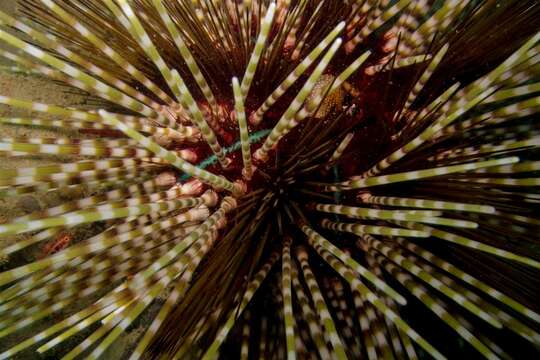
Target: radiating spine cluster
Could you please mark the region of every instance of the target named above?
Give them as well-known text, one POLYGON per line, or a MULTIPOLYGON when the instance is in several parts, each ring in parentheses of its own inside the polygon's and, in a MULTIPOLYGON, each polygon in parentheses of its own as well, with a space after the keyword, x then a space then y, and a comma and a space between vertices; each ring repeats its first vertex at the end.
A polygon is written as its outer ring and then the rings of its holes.
POLYGON ((77 135, 48 138, 0 137, 0 156, 17 158, 62 156, 61 162, 0 170, 0 197, 80 191, 72 198, 0 224, 3 257, 41 248, 43 255, 24 265, 10 264, 0 275, 0 339, 25 334, 24 340, 0 348, 2 360, 24 351, 57 351, 64 359, 105 357, 107 349, 134 326, 143 327, 130 358, 218 358, 222 349, 243 358, 417 358, 419 349, 440 360, 448 349, 434 333, 451 330, 466 342, 465 349, 495 360, 517 351, 490 334, 514 334, 535 352, 540 344, 540 316, 534 300, 540 268, 538 202, 538 127, 530 119, 538 113, 540 87, 537 82, 540 33, 533 25, 540 8, 534 1, 510 1, 505 6, 489 1, 370 1, 252 0, 248 1, 98 0, 21 0, 22 21, 0 11, 0 39, 9 46, 2 56, 99 99, 96 109, 74 109, 1 95, 0 103, 29 113, 0 119, 2 124, 73 129, 77 135), (492 26, 510 17, 507 32, 516 35, 500 53, 478 40, 488 28, 499 41, 506 41, 492 26), (429 312, 434 318, 427 324, 416 319, 429 312), (81 235, 83 224, 93 224, 89 234, 81 235), (486 272, 489 268, 501 273, 502 280, 486 272), (465 57, 462 47, 478 46, 465 57), (53 316, 47 327, 34 328, 53 316), (73 335, 87 333, 82 342, 73 335))

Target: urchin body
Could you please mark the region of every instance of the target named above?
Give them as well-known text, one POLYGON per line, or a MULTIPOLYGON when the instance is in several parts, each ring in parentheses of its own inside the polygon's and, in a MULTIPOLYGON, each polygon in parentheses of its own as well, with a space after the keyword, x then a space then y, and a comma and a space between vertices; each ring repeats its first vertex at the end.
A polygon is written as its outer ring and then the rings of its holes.
POLYGON ((59 320, 2 352, 0 359, 22 352, 48 352, 81 331, 92 330, 85 340, 59 352, 67 358, 100 356, 142 317, 151 318, 132 351, 131 358, 250 358, 415 358, 419 349, 437 358, 456 354, 437 333, 459 335, 466 344, 461 351, 495 359, 517 351, 498 341, 507 335, 523 344, 522 351, 534 352, 540 342, 538 310, 533 298, 539 287, 538 218, 538 127, 528 120, 538 111, 538 29, 533 26, 540 9, 533 1, 488 2, 448 1, 310 1, 20 0, 24 21, 0 13, 0 38, 16 51, 2 54, 18 64, 89 93, 99 105, 93 110, 73 109, 0 96, 0 103, 32 111, 32 117, 2 119, 6 124, 77 128, 80 138, 1 139, 2 156, 67 155, 68 163, 8 170, 0 175, 0 186, 7 195, 63 191, 68 188, 88 190, 84 196, 0 225, 0 235, 27 234, 27 238, 3 250, 7 256, 29 247, 44 246, 44 258, 0 273, 2 337, 16 336, 51 314, 59 320), (80 224, 100 225, 93 236, 74 242, 80 224), (495 267, 507 284, 484 271, 495 267), (506 24, 505 32, 492 29, 498 22, 506 24), (501 50, 498 43, 507 40, 508 46, 501 50), (465 55, 472 42, 478 47, 465 55))

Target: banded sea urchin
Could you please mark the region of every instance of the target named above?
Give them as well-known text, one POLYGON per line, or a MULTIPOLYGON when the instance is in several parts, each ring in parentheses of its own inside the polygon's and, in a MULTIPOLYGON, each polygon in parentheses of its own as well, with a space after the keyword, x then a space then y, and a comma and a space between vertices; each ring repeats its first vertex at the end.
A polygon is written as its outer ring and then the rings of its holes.
POLYGON ((57 351, 54 356, 96 358, 131 327, 145 327, 130 356, 156 358, 417 358, 419 352, 438 359, 466 352, 494 359, 535 352, 540 344, 538 304, 539 276, 539 133, 535 118, 540 105, 538 77, 540 7, 536 1, 300 0, 20 0, 21 20, 0 12, 0 38, 12 48, 1 55, 28 69, 88 93, 96 105, 90 109, 76 109, 0 96, 0 103, 30 111, 27 118, 2 118, 1 123, 75 129, 78 137, 0 139, 1 156, 19 157, 63 155, 62 161, 35 167, 7 169, 0 173, 2 196, 80 191, 68 201, 0 224, 1 236, 26 235, 2 250, 3 256, 42 246, 43 257, 27 264, 7 263, 8 269, 0 274, 0 339, 23 339, 2 348, 1 359, 21 353, 57 351), (82 224, 93 224, 90 235, 81 236, 82 224), (458 351, 449 333, 464 340, 458 351))

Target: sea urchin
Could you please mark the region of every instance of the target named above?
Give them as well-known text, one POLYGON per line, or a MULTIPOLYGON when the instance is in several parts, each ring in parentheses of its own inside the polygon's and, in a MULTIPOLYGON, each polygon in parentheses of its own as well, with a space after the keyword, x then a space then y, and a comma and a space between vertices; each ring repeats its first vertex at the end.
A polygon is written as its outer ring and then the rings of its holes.
POLYGON ((42 254, 24 265, 13 255, 0 275, 0 359, 38 352, 65 359, 106 357, 107 348, 126 333, 142 328, 129 358, 275 358, 330 359, 443 357, 467 354, 494 359, 534 353, 540 345, 538 302, 540 285, 539 130, 536 118, 539 108, 540 5, 534 0, 407 0, 19 0, 21 20, 0 12, 0 37, 12 50, 1 54, 26 69, 88 93, 93 106, 76 109, 0 96, 0 103, 29 111, 27 117, 1 118, 6 125, 74 129, 77 137, 1 138, 0 155, 16 158, 41 157, 48 164, 0 170, 1 196, 70 192, 63 202, 0 224, 0 235, 15 240, 1 250, 4 256, 39 248, 42 254))

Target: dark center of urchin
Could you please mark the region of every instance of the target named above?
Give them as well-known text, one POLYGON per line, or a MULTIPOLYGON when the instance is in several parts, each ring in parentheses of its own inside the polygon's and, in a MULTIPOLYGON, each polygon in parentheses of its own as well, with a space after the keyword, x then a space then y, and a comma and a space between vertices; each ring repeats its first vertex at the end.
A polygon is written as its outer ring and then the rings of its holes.
POLYGON ((270 183, 269 183, 267 188, 269 192, 272 192, 277 199, 281 201, 286 200, 287 196, 291 195, 290 194, 290 190, 288 186, 289 184, 284 181, 281 177, 278 177, 275 179, 270 183))
POLYGON ((0 360, 39 346, 38 353, 57 346, 47 357, 111 357, 105 351, 125 334, 137 341, 132 358, 225 358, 329 359, 424 358, 422 350, 438 360, 446 353, 454 358, 505 358, 538 350, 540 317, 534 294, 539 293, 538 212, 538 126, 528 121, 538 113, 538 1, 382 0, 378 1, 242 0, 18 0, 29 23, 0 13, 0 39, 25 54, 23 58, 7 49, 1 55, 96 96, 97 112, 0 96, 0 103, 38 112, 38 119, 0 119, 18 124, 80 129, 81 138, 48 137, 0 139, 0 155, 73 155, 69 163, 0 171, 0 196, 50 190, 62 194, 67 185, 82 191, 76 197, 0 224, 0 236, 25 233, 29 236, 1 251, 7 254, 42 244, 43 259, 0 272, 0 360), (95 223, 95 236, 83 233, 78 225, 95 223), (38 334, 44 316, 56 322, 38 334))

